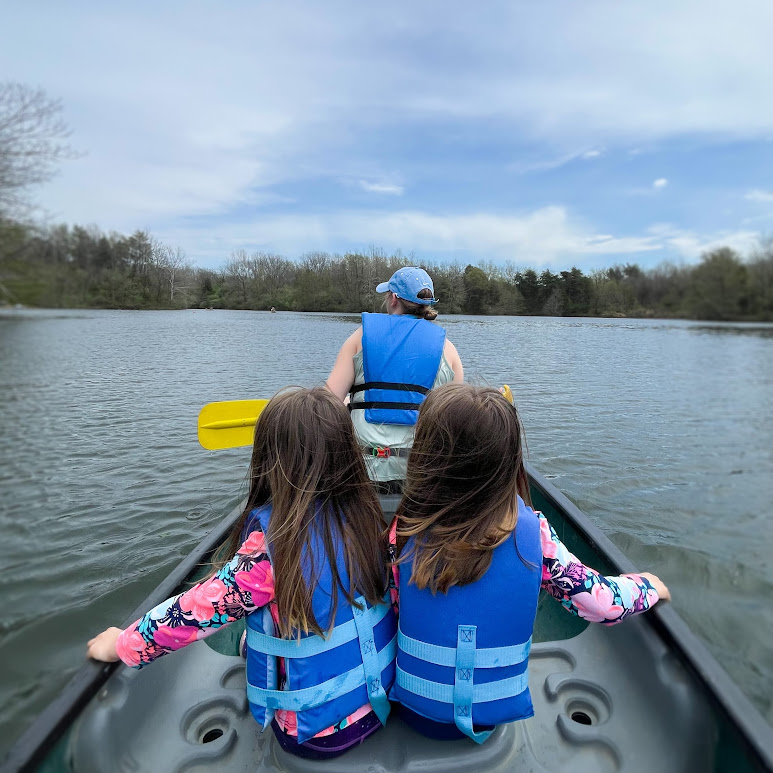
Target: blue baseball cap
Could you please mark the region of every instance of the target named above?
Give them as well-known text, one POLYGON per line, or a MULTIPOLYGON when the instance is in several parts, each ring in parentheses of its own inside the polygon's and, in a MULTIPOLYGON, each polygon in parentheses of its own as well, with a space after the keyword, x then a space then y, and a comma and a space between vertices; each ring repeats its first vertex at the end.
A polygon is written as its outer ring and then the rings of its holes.
POLYGON ((403 267, 394 273, 388 282, 380 283, 376 288, 376 292, 381 293, 390 291, 400 298, 406 301, 426 305, 435 305, 438 301, 434 296, 434 289, 432 280, 426 271, 418 267, 403 267), (419 292, 424 289, 429 289, 433 297, 429 299, 417 297, 419 292))

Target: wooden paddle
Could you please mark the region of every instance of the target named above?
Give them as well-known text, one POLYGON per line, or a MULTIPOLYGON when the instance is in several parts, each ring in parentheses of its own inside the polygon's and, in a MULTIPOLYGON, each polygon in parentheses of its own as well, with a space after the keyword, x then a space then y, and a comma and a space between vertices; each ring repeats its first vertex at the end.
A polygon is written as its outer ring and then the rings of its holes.
MULTIPOLYGON (((215 402, 205 405, 200 412, 198 419, 198 438, 201 445, 207 450, 216 450, 253 445, 254 429, 257 419, 268 403, 269 399, 257 399, 255 400, 244 400, 215 402)), ((512 404, 513 396, 509 386, 505 385, 502 389, 503 394, 512 404)))
POLYGON ((258 417, 268 403, 269 399, 231 401, 215 402, 205 405, 200 412, 198 419, 198 440, 205 449, 214 450, 252 445, 255 425, 258 417))

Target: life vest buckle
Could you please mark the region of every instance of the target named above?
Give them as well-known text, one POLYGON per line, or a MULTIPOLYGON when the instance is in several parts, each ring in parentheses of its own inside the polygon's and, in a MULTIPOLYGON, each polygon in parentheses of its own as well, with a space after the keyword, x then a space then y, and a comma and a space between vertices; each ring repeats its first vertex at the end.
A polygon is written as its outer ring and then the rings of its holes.
POLYGON ((390 458, 392 452, 391 448, 387 447, 372 447, 371 452, 374 458, 390 458))

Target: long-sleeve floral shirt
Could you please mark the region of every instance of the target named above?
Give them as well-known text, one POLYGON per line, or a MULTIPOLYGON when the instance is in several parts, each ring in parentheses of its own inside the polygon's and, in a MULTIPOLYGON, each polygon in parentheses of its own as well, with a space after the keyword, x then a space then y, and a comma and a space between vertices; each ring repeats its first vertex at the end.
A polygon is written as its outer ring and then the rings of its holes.
MULTIPOLYGON (((231 561, 213 576, 188 590, 161 603, 123 631, 116 642, 117 654, 126 665, 139 668, 168 653, 205 638, 221 628, 269 604, 272 615, 277 620, 273 572, 265 547, 264 533, 257 529, 251 533, 231 561)), ((648 609, 658 601, 658 595, 647 579, 637 574, 607 577, 584 565, 564 546, 544 516, 539 512, 542 551, 542 587, 571 612, 589 621, 610 625, 648 609)), ((327 735, 351 724, 371 712, 370 704, 366 704, 341 722, 317 735, 327 735)), ((281 728, 291 735, 297 735, 295 713, 290 711, 277 711, 276 718, 281 728)), ((390 530, 391 549, 395 550, 396 520, 390 530)), ((393 599, 397 604, 398 567, 394 566, 395 584, 393 599)))

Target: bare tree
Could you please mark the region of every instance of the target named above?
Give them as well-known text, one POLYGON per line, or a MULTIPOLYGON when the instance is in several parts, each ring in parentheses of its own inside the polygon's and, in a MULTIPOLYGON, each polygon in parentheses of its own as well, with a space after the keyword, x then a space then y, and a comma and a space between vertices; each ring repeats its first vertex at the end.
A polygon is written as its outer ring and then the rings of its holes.
POLYGON ((60 100, 50 98, 42 89, 35 89, 16 82, 1 82, 0 87, 0 216, 29 207, 28 196, 29 188, 47 181, 55 174, 57 164, 64 159, 73 157, 74 153, 66 141, 69 131, 61 116, 62 106, 60 100))
POLYGON ((301 267, 309 271, 320 274, 329 270, 331 262, 331 258, 328 253, 317 251, 313 251, 304 254, 301 258, 301 267))
POLYGON ((248 297, 248 285, 251 280, 251 273, 250 260, 246 250, 241 249, 232 253, 231 257, 224 267, 224 271, 229 285, 235 285, 238 289, 239 301, 243 307, 247 307, 248 297))
POLYGON ((192 263, 186 256, 183 250, 179 247, 173 248, 168 246, 164 246, 159 257, 159 262, 162 269, 165 273, 170 289, 170 303, 174 304, 175 292, 186 289, 179 284, 181 275, 185 275, 192 267, 192 263))
POLYGON ((270 307, 280 305, 280 293, 282 289, 293 282, 297 268, 291 261, 279 255, 269 253, 255 252, 250 256, 250 263, 256 283, 256 289, 263 295, 258 301, 270 307))

